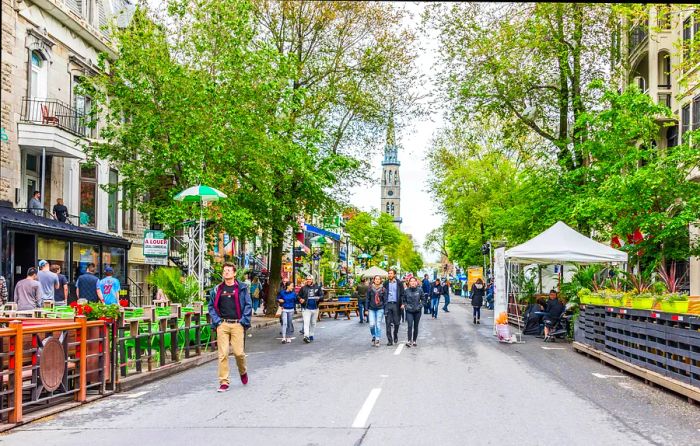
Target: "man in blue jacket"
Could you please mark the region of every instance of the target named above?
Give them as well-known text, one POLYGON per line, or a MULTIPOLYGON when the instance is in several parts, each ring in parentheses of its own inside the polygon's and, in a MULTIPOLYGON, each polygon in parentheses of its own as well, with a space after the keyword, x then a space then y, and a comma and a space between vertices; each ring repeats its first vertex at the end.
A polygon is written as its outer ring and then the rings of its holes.
POLYGON ((426 297, 426 302, 424 306, 424 314, 428 314, 431 312, 430 309, 431 284, 428 274, 425 274, 422 282, 421 287, 423 292, 426 297))
POLYGON ((217 332, 219 392, 224 392, 229 390, 230 383, 229 378, 229 346, 231 346, 235 357, 241 381, 245 386, 248 382, 248 378, 244 348, 245 331, 250 325, 252 310, 252 300, 249 293, 249 289, 246 284, 235 279, 236 267, 231 263, 223 263, 223 282, 214 287, 209 295, 208 310, 211 318, 212 328, 217 332))

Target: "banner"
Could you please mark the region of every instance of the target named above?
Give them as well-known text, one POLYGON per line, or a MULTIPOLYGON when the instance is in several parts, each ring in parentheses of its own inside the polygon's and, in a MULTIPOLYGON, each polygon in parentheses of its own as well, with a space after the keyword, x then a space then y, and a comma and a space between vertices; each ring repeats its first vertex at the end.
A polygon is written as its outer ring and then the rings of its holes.
POLYGON ((505 247, 501 247, 496 249, 494 253, 494 320, 502 312, 507 312, 506 268, 505 251, 505 247))

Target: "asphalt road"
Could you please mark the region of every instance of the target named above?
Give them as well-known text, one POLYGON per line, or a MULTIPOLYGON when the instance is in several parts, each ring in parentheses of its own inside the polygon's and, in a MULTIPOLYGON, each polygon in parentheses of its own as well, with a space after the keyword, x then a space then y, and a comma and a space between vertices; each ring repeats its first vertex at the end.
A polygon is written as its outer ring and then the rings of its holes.
MULTIPOLYGON (((387 347, 385 338, 380 348, 371 348, 368 326, 353 321, 324 319, 317 328, 316 341, 306 346, 298 336, 290 345, 279 344, 277 326, 257 331, 247 341, 250 381, 246 388, 236 381, 228 393, 218 394, 215 362, 130 391, 110 397, 12 431, 0 439, 0 443, 10 445, 206 445, 210 444, 281 445, 612 445, 700 445, 700 409, 677 396, 649 386, 571 350, 565 343, 547 344, 529 336, 524 344, 499 344, 492 335, 491 312, 484 311, 482 325, 471 325, 463 299, 454 297, 450 313, 441 312, 437 321, 423 315, 417 348, 387 347)), ((400 340, 406 340, 405 324, 401 324, 400 340)))

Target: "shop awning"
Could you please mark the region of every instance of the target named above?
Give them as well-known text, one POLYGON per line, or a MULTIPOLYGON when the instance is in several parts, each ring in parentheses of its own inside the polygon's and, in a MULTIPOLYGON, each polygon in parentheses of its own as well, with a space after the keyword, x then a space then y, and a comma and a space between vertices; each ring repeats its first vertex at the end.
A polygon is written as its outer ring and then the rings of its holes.
POLYGON ((26 231, 26 232, 60 237, 76 241, 96 242, 102 244, 121 246, 128 249, 132 242, 124 238, 85 227, 78 226, 43 217, 37 216, 31 213, 20 211, 7 207, 0 207, 0 225, 4 228, 9 228, 26 231))
POLYGON ((304 229, 309 232, 328 237, 339 242, 341 238, 340 235, 308 224, 305 224, 304 229))

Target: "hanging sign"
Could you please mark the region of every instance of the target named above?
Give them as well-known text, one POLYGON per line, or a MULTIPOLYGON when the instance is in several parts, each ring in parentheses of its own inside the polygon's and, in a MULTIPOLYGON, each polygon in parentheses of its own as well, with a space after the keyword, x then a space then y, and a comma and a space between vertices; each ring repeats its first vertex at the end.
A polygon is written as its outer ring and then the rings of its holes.
POLYGON ((169 241, 164 232, 157 230, 144 230, 143 253, 146 264, 163 265, 167 265, 168 261, 169 247, 169 241))

